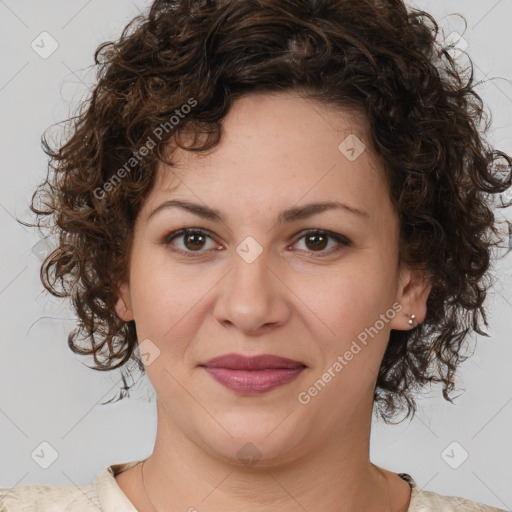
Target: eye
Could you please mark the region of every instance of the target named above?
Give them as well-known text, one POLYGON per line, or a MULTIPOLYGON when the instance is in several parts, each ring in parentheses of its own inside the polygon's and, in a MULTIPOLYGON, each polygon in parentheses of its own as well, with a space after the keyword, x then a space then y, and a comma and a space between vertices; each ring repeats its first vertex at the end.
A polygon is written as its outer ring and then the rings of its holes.
MULTIPOLYGON (((186 228, 171 233, 162 240, 162 243, 167 246, 171 244, 175 246, 174 250, 188 256, 194 256, 194 254, 192 253, 205 252, 205 251, 200 250, 204 248, 207 239, 213 240, 209 234, 203 230, 199 229, 186 228), (176 239, 180 239, 183 243, 182 247, 176 247, 172 242, 176 239)), ((219 245, 213 244, 215 248, 219 245)))
POLYGON ((304 239, 304 243, 307 251, 315 253, 321 253, 320 257, 325 254, 329 255, 340 250, 344 247, 352 246, 352 242, 347 238, 341 235, 327 231, 315 229, 304 232, 303 231, 301 236, 294 245, 298 243, 300 240, 304 239), (325 248, 328 244, 329 239, 333 240, 337 243, 331 249, 324 251, 325 248))

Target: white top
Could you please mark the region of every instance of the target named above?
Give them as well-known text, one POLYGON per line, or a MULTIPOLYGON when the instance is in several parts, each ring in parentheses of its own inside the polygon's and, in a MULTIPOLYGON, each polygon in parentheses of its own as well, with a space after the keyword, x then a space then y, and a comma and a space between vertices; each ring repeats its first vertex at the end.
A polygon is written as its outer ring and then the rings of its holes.
MULTIPOLYGON (((114 464, 104 469, 94 477, 91 483, 80 486, 60 486, 32 485, 20 486, 13 489, 0 488, 0 512, 26 512, 30 511, 49 512, 138 512, 118 485, 114 476, 134 466, 143 461, 132 461, 126 463, 114 464)), ((414 480, 406 473, 398 474, 411 485, 411 499, 408 512, 506 512, 502 510, 460 498, 443 496, 433 492, 419 490, 414 480)))

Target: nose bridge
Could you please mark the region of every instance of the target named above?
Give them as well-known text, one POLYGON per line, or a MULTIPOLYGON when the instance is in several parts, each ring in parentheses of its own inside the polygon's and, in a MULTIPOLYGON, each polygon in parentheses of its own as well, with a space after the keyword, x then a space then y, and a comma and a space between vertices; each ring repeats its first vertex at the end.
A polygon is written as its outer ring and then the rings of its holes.
POLYGON ((281 299, 278 281, 270 267, 271 263, 268 250, 264 250, 255 240, 248 237, 236 248, 236 252, 233 256, 232 269, 223 284, 216 310, 217 319, 221 322, 233 324, 237 326, 242 330, 254 332, 263 326, 280 321, 283 311, 283 304, 279 305, 281 299))

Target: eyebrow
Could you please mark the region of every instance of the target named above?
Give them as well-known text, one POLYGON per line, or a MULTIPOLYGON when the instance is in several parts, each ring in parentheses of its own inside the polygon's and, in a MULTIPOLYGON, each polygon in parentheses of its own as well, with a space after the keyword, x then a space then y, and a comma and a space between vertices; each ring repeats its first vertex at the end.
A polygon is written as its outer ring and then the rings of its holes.
MULTIPOLYGON (((369 217, 368 212, 359 209, 338 201, 322 202, 312 203, 299 207, 294 207, 283 211, 278 215, 277 224, 289 223, 298 220, 304 219, 331 209, 340 209, 355 215, 363 217, 369 217)), ((153 210, 149 215, 147 219, 148 220, 160 211, 170 208, 180 208, 205 219, 212 221, 219 221, 226 224, 226 217, 218 210, 184 200, 173 199, 165 201, 153 210)))

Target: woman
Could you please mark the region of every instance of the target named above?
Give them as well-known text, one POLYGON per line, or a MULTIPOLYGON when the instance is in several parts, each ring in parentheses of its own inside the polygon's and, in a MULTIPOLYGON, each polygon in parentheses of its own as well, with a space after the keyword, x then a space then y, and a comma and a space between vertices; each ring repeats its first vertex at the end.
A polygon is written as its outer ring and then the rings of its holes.
POLYGON ((372 464, 368 456, 373 405, 387 422, 403 411, 415 414, 414 389, 438 381, 449 401, 464 339, 474 331, 481 334, 491 250, 500 244, 491 203, 512 185, 512 157, 487 146, 477 123, 484 113, 480 99, 436 39, 438 29, 433 17, 420 11, 408 12, 401 0, 348 2, 333 0, 155 1, 147 16, 134 19, 117 43, 104 43, 95 54, 100 73, 92 98, 74 122, 70 138, 60 149, 45 148, 52 159, 51 172, 34 196, 31 209, 60 235, 60 246, 43 262, 42 281, 54 295, 71 297, 81 323, 68 339, 74 352, 94 356, 97 369, 121 368, 129 374, 135 362, 148 376, 157 394, 158 427, 154 451, 146 460, 109 466, 86 487, 28 486, 2 491, 5 510, 200 511, 341 511, 500 510, 485 505, 420 490, 409 473, 397 474, 372 464))

